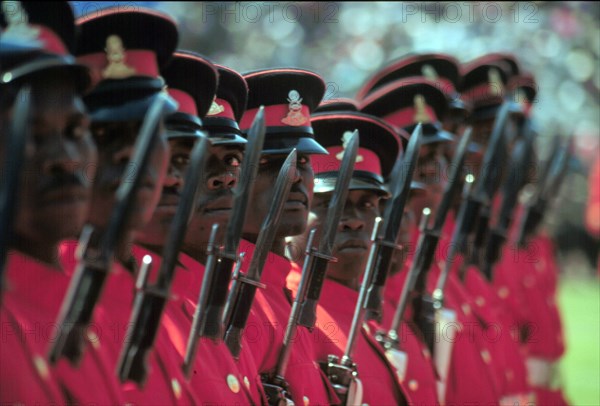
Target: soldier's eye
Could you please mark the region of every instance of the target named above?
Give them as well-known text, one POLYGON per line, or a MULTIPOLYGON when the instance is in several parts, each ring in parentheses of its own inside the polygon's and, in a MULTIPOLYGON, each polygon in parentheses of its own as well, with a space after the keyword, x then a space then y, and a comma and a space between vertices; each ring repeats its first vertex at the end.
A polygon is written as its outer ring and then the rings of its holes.
POLYGON ((310 157, 307 155, 299 155, 297 158, 297 163, 302 165, 306 165, 310 163, 310 157))
POLYGON ((182 167, 189 165, 190 160, 190 156, 186 154, 179 154, 172 157, 172 163, 175 165, 182 167))

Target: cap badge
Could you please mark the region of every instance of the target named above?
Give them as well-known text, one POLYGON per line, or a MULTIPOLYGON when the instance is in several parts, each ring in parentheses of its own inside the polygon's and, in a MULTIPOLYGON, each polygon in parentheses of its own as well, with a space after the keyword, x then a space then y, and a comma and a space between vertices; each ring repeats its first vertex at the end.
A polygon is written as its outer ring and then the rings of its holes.
POLYGON ((504 88, 499 71, 495 68, 490 68, 488 71, 489 90, 492 96, 496 96, 501 97, 504 92, 504 88))
POLYGON ((288 95, 289 109, 287 116, 282 119, 281 121, 286 124, 292 126, 300 126, 308 121, 308 117, 303 116, 301 111, 302 107, 302 99, 299 93, 295 90, 291 90, 288 95))
POLYGON ((127 78, 136 74, 136 70, 133 68, 127 65, 125 59, 126 55, 122 40, 118 35, 110 35, 106 40, 106 45, 105 50, 107 59, 109 63, 107 67, 101 72, 104 79, 122 79, 127 78))
POLYGON ((423 65, 421 69, 423 76, 429 80, 434 81, 436 81, 439 77, 435 69, 430 65, 426 64, 427 65, 423 65))
POLYGON ((413 118, 414 122, 428 123, 432 121, 430 116, 427 114, 426 107, 426 102, 424 96, 420 94, 416 94, 414 98, 414 103, 415 113, 413 118))
POLYGON ((3 38, 11 38, 17 40, 37 40, 41 31, 37 28, 28 24, 29 18, 27 13, 20 1, 2 1, 2 10, 8 26, 2 34, 3 38))
MULTIPOLYGON (((336 158, 341 161, 342 160, 347 146, 351 139, 353 132, 351 131, 345 131, 342 138, 343 145, 342 143, 343 150, 337 154, 336 153, 336 158)), ((362 155, 357 154, 355 162, 362 162, 364 159, 362 155)))
POLYGON ((225 109, 224 107, 216 102, 216 95, 213 99, 212 103, 209 110, 207 114, 207 116, 211 116, 216 115, 222 113, 225 109))

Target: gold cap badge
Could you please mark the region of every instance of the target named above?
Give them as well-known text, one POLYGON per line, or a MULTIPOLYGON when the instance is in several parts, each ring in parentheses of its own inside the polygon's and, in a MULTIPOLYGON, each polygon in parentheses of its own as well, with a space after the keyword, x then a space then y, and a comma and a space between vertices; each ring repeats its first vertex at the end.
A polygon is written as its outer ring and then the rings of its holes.
POLYGON ((292 126, 299 126, 306 123, 309 119, 302 114, 302 103, 301 105, 302 99, 299 93, 295 90, 291 90, 288 95, 289 110, 287 116, 282 119, 281 121, 286 124, 292 126))
POLYGON ((423 95, 419 94, 414 96, 414 103, 415 113, 413 118, 414 122, 428 123, 432 121, 426 110, 426 105, 427 107, 426 101, 423 95))
MULTIPOLYGON (((351 138, 353 133, 352 131, 345 131, 343 135, 342 140, 343 144, 342 145, 343 149, 344 150, 335 155, 338 160, 342 160, 347 146, 350 141, 351 138)), ((362 155, 357 154, 355 162, 358 163, 358 162, 362 162, 364 159, 362 155)))
POLYGON ((504 92, 504 88, 499 71, 495 68, 490 68, 488 71, 489 92, 494 96, 502 97, 504 92))
POLYGON ((34 27, 29 24, 29 17, 26 11, 23 7, 20 1, 3 1, 1 6, 7 26, 2 34, 3 38, 10 38, 14 40, 38 40, 40 32, 39 28, 34 27))
POLYGON ((421 71, 424 77, 428 79, 429 80, 434 81, 438 79, 439 77, 435 69, 430 65, 427 64, 422 66, 421 71))
POLYGON ((136 70, 133 68, 127 65, 125 59, 126 55, 122 40, 118 35, 110 35, 106 40, 106 45, 105 50, 107 59, 109 63, 107 67, 101 72, 104 79, 122 79, 130 77, 136 74, 136 70))
POLYGON ((216 102, 216 95, 213 99, 212 103, 209 110, 207 114, 207 116, 211 116, 216 115, 222 113, 225 109, 224 107, 216 102))

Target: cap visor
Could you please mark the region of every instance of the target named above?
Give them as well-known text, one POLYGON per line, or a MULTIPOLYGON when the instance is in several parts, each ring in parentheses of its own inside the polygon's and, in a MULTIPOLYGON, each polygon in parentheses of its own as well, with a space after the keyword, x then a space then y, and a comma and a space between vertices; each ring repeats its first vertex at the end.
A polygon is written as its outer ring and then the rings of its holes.
MULTIPOLYGON (((389 192, 388 192, 383 185, 378 185, 374 183, 355 178, 352 178, 350 181, 349 190, 370 190, 375 192, 383 196, 389 196, 389 192)), ((322 193, 333 192, 337 183, 337 177, 333 177, 329 176, 325 177, 320 177, 317 175, 314 182, 314 193, 322 193)))
POLYGON ((266 138, 262 154, 286 154, 292 151, 295 147, 298 153, 309 154, 322 154, 327 155, 328 151, 316 141, 312 138, 308 137, 294 138, 285 138, 285 140, 278 140, 277 137, 270 137, 272 139, 266 138))

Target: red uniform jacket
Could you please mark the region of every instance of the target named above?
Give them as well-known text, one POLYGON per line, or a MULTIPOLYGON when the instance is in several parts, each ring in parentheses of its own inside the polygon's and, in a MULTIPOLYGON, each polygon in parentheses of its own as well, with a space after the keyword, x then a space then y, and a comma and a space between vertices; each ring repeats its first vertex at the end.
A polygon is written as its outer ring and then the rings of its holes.
MULTIPOLYGON (((260 404, 264 402, 262 388, 252 356, 247 351, 242 352, 238 364, 233 358, 223 341, 214 342, 209 339, 202 339, 199 345, 197 355, 189 384, 190 389, 200 403, 237 404, 260 404)), ((181 365, 183 362, 194 313, 204 273, 204 266, 181 252, 171 293, 172 299, 165 310, 162 325, 170 343, 176 350, 176 364, 181 365)), ((153 270, 157 272, 161 263, 161 257, 149 250, 136 246, 134 250, 135 256, 140 262, 144 255, 151 255, 153 259, 153 270)))
MULTIPOLYGON (((123 404, 114 372, 103 353, 103 349, 105 341, 102 337, 102 330, 92 325, 87 334, 88 344, 86 352, 78 367, 72 367, 66 359, 61 359, 55 367, 50 367, 46 362, 48 352, 57 335, 56 319, 69 283, 73 262, 72 251, 61 252, 62 269, 53 268, 25 255, 13 251, 7 263, 7 277, 12 289, 6 292, 2 302, 6 312, 12 316, 13 326, 16 324, 23 334, 18 341, 28 354, 30 359, 19 368, 12 371, 16 376, 6 381, 2 380, 2 384, 13 381, 17 382, 23 377, 35 382, 35 375, 23 375, 14 371, 21 370, 25 373, 31 373, 31 362, 39 375, 44 377, 44 384, 53 387, 52 381, 57 382, 66 402, 85 404, 123 404)), ((2 343, 2 359, 13 357, 10 346, 2 343)), ((49 403, 56 395, 49 391, 48 399, 37 399, 42 404, 49 403)), ((2 365, 3 371, 14 359, 2 365)), ((19 349, 15 349, 15 356, 19 357, 19 349)), ((11 386, 9 392, 19 389, 11 386)))
MULTIPOLYGON (((270 253, 267 258, 262 274, 261 282, 266 284, 266 288, 257 290, 251 313, 244 333, 248 351, 253 354, 260 374, 270 374, 274 373, 291 309, 291 292, 286 286, 286 279, 291 268, 291 264, 286 258, 270 253)), ((296 405, 332 404, 340 402, 314 358, 314 335, 304 328, 300 326, 291 354, 288 368, 285 377, 290 387, 290 391, 296 405)), ((255 245, 242 239, 240 246, 240 252, 245 252, 245 257, 241 271, 246 272, 254 253, 255 245)))
MULTIPOLYGON (((336 355, 341 359, 347 344, 347 336, 350 330, 354 310, 359 293, 332 280, 325 279, 317 312, 317 329, 315 329, 315 341, 316 359, 320 362, 326 362, 329 354, 336 355)), ((358 376, 362 383, 364 392, 363 402, 371 405, 386 404, 400 404, 405 402, 403 391, 399 383, 395 369, 387 360, 381 346, 363 327, 358 335, 352 357, 357 366, 358 376)), ((288 286, 295 294, 301 277, 299 270, 293 270, 288 277, 288 286)), ((415 400, 408 396, 407 401, 412 404, 415 400)))

